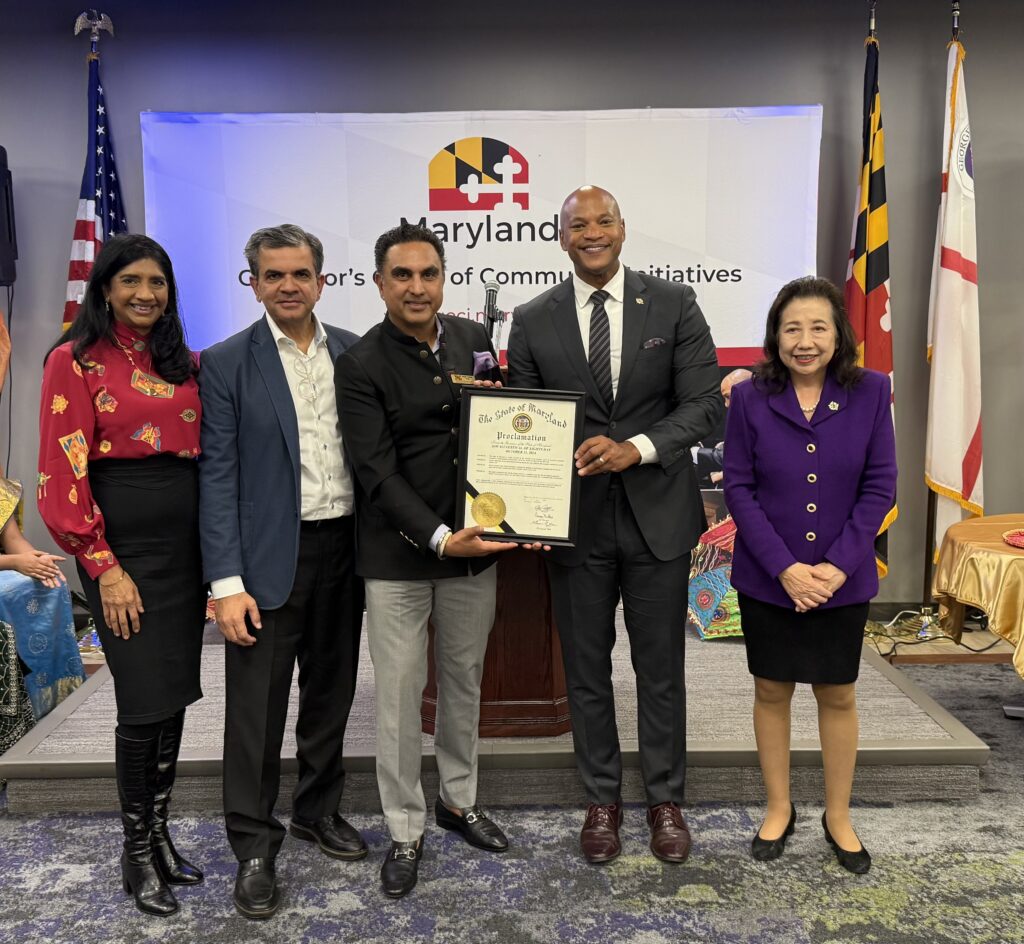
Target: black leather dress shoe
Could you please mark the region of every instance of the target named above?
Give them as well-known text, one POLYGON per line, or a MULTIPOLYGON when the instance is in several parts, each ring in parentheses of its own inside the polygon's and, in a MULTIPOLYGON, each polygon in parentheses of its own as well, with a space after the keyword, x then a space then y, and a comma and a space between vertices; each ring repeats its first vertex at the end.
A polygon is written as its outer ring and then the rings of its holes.
POLYGON ((766 839, 760 836, 760 828, 753 838, 751 845, 751 854, 754 859, 760 861, 770 861, 778 858, 783 854, 788 837, 795 831, 796 814, 795 805, 791 804, 791 815, 788 823, 782 835, 774 839, 766 839))
POLYGON ((844 849, 838 845, 830 833, 827 824, 826 813, 823 813, 821 822, 826 840, 832 848, 840 865, 849 872, 856 874, 864 874, 868 872, 871 866, 871 857, 867 850, 861 844, 861 849, 853 852, 844 849))
POLYGON ((508 841, 502 830, 475 805, 461 810, 461 816, 453 812, 438 798, 435 804, 435 816, 437 825, 445 829, 459 832, 470 845, 492 852, 505 852, 508 848, 508 841))
POLYGON ((383 890, 386 895, 393 898, 399 898, 405 895, 415 887, 418 876, 418 865, 423 853, 423 836, 416 842, 393 842, 381 869, 381 878, 383 890))
POLYGON ((337 813, 320 818, 312 823, 293 817, 289 826, 289 831, 292 836, 301 840, 315 842, 323 852, 332 857, 344 860, 356 860, 364 858, 369 851, 359 832, 337 813))
POLYGON ((276 881, 274 861, 269 858, 253 858, 239 862, 233 895, 235 907, 244 917, 252 919, 266 919, 275 914, 280 905, 280 896, 276 881))

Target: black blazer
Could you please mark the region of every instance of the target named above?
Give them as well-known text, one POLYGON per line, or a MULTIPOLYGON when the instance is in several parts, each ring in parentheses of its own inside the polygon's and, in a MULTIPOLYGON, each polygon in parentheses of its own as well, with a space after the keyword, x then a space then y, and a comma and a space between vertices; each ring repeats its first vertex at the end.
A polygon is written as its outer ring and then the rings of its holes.
POLYGON ((442 315, 442 347, 436 357, 425 343, 402 333, 386 317, 337 361, 335 376, 343 443, 355 475, 357 504, 357 571, 361 576, 384 579, 432 579, 477 573, 493 563, 493 557, 439 560, 428 544, 440 524, 455 528, 461 385, 453 381, 453 374, 473 376, 473 352, 493 351, 483 326, 470 320, 442 315))
MULTIPOLYGON (((198 381, 203 408, 199 465, 201 547, 206 581, 239 575, 261 609, 282 607, 292 590, 297 560, 301 511, 299 432, 294 404, 280 356, 265 316, 246 329, 202 351, 198 381)), ((351 332, 325 324, 328 350, 334 362, 358 337, 351 332)))
MULTIPOLYGON (((692 550, 707 525, 689 450, 717 425, 724 410, 715 348, 708 327, 691 288, 626 269, 624 287, 622 357, 615 403, 606 404, 595 383, 584 353, 571 277, 515 310, 508 344, 509 386, 586 391, 584 438, 604 434, 618 442, 646 433, 658 451, 659 463, 632 466, 620 475, 637 523, 652 553, 660 560, 672 560, 692 550)), ((569 566, 581 563, 589 551, 597 518, 602 514, 610 476, 600 474, 582 479, 577 547, 552 550, 551 559, 569 566)))

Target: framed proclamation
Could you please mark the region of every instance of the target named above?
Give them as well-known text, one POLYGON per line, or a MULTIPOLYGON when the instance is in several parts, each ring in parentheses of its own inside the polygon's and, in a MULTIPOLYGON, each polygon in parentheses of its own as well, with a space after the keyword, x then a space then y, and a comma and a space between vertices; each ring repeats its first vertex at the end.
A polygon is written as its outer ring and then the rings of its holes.
POLYGON ((463 389, 456 528, 483 526, 485 538, 500 538, 519 543, 540 542, 554 546, 573 546, 576 540, 579 482, 573 454, 582 437, 584 393, 574 392, 467 386, 463 389))

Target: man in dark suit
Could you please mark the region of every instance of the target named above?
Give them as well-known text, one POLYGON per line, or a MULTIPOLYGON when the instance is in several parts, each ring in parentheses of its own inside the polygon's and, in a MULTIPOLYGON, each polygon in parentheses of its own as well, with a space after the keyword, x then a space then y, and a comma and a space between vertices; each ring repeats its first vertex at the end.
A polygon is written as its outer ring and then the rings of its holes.
POLYGON ((589 803, 581 838, 582 855, 591 863, 608 862, 621 852, 621 759, 615 719, 610 656, 615 640, 615 609, 621 596, 637 681, 639 743, 653 853, 662 860, 681 863, 689 853, 690 835, 679 807, 683 800, 685 772, 684 632, 689 554, 706 525, 690 451, 717 423, 723 411, 715 348, 692 289, 626 269, 618 262, 626 230, 615 198, 597 187, 582 187, 567 197, 560 214, 560 244, 574 262, 574 276, 515 310, 509 342, 509 381, 512 386, 585 391, 585 439, 574 454, 581 485, 577 546, 551 551, 548 570, 566 670, 576 755, 589 803))
MULTIPOLYGON (((710 446, 705 446, 703 443, 693 447, 691 451, 696 468, 698 484, 701 489, 722 489, 724 456, 724 441, 719 441, 710 446)), ((722 379, 720 389, 726 410, 728 410, 733 386, 752 377, 752 371, 745 368, 739 368, 732 371, 722 379)))
POLYGON ((405 223, 383 234, 375 244, 375 281, 386 308, 385 317, 337 362, 337 391, 345 447, 356 477, 358 542, 357 571, 366 581, 368 642, 375 673, 378 787, 392 844, 381 870, 383 890, 389 897, 402 897, 414 887, 423 847, 426 806, 421 784, 421 697, 427 678, 428 619, 433 623, 438 698, 434 743, 441 787, 434 809, 437 825, 460 833, 470 844, 497 853, 509 845, 502 831, 476 806, 480 686, 487 640, 494 620, 496 582, 493 553, 512 549, 512 544, 481 540, 479 526, 455 530, 459 422, 462 386, 477 379, 497 381, 496 361, 484 328, 473 321, 437 314, 443 299, 444 247, 431 230, 405 223))
POLYGON ((234 892, 235 907, 247 918, 269 918, 280 905, 274 862, 285 832, 272 813, 279 789, 281 749, 294 664, 298 661, 300 698, 296 730, 299 771, 289 832, 296 838, 314 842, 327 854, 340 859, 361 859, 368 851, 361 837, 337 812, 344 781, 342 745, 355 685, 363 602, 362 586, 354 571, 353 485, 343 459, 333 382, 335 361, 357 338, 353 333, 322 324, 312 312, 324 286, 322 245, 316 237, 290 224, 254 232, 245 249, 252 289, 267 313, 250 327, 201 353, 201 402, 200 519, 205 576, 211 583, 217 622, 226 639, 226 706, 224 763, 224 805, 228 838, 239 863, 234 892))

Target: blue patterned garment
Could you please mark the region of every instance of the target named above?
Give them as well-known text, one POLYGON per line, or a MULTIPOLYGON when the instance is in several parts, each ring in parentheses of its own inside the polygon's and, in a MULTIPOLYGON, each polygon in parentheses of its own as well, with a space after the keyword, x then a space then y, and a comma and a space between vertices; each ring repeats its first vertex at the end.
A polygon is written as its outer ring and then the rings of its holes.
POLYGON ((75 635, 69 587, 63 583, 56 589, 47 588, 37 580, 14 571, 0 571, 0 619, 13 626, 18 654, 31 671, 24 679, 36 720, 41 719, 86 679, 75 635))

